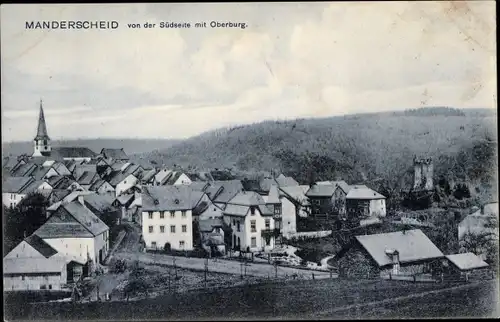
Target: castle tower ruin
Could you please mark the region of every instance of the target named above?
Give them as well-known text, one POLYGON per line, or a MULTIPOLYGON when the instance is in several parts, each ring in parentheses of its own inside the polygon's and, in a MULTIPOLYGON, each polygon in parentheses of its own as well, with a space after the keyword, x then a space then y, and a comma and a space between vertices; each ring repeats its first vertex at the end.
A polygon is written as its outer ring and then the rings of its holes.
POLYGON ((413 190, 421 190, 428 191, 433 190, 434 186, 433 181, 433 163, 432 158, 421 158, 419 159, 415 156, 413 161, 414 165, 414 179, 413 190))

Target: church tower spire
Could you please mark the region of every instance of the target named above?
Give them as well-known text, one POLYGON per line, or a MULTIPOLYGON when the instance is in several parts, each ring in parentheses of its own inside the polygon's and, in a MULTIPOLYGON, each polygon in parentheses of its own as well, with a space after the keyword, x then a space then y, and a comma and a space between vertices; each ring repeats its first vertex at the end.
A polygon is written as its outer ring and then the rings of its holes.
POLYGON ((47 129, 43 111, 42 100, 40 100, 40 106, 38 123, 37 134, 34 140, 34 151, 33 156, 41 156, 50 154, 51 148, 50 143, 50 139, 47 132, 47 129))

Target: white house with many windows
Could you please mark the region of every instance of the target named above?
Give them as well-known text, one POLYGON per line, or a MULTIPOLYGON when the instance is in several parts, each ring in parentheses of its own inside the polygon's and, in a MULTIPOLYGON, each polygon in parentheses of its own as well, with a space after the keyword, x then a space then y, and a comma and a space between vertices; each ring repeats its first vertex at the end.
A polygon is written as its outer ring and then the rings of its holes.
POLYGON ((233 249, 239 250, 256 252, 261 251, 268 251, 274 248, 275 239, 273 234, 275 226, 273 217, 274 213, 266 204, 263 198, 258 193, 244 191, 239 193, 231 199, 224 210, 224 220, 232 229, 232 243, 233 249))
POLYGON ((192 226, 193 218, 192 214, 193 210, 200 202, 203 198, 205 194, 200 191, 195 191, 187 186, 180 185, 172 186, 167 185, 165 186, 144 186, 142 193, 142 231, 146 249, 161 249, 184 250, 188 251, 193 250, 193 233, 192 226))

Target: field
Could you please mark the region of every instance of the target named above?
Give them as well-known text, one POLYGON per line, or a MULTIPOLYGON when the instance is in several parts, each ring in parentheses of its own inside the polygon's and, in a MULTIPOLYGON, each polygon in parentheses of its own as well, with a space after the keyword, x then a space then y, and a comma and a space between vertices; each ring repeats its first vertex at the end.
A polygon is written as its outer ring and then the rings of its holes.
POLYGON ((392 281, 370 280, 335 280, 298 281, 285 283, 267 283, 237 287, 223 290, 197 291, 162 296, 132 303, 117 302, 78 304, 54 303, 31 305, 5 306, 6 319, 118 319, 122 320, 139 319, 199 319, 270 318, 355 318, 406 317, 450 317, 459 316, 480 317, 497 315, 498 281, 466 284, 437 284, 431 283, 419 284, 392 281))

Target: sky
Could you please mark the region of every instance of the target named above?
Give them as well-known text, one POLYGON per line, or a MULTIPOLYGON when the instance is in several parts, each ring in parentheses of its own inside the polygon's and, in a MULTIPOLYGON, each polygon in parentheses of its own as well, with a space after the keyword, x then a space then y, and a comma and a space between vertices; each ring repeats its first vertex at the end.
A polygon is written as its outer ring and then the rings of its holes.
POLYGON ((186 138, 216 128, 269 120, 320 117, 431 106, 450 106, 460 108, 496 108, 496 76, 495 1, 444 2, 378 2, 195 4, 76 4, 72 5, 36 4, 5 4, 1 5, 1 86, 2 142, 32 140, 36 133, 40 98, 43 103, 49 135, 52 139, 95 138, 99 137, 186 138), (62 20, 114 20, 120 24, 116 30, 25 30, 25 21, 58 21, 62 20), (246 22, 247 28, 209 28, 172 29, 158 28, 160 22, 208 22, 246 22), (156 23, 156 28, 129 29, 127 23, 156 23))

